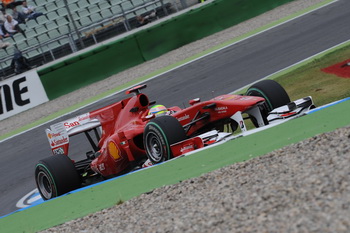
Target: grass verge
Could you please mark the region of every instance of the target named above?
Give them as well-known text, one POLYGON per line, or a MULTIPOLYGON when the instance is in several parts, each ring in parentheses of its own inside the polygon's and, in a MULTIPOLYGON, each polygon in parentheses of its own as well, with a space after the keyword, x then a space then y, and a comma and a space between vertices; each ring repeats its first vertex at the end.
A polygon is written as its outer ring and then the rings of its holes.
POLYGON ((349 59, 350 43, 347 43, 347 45, 330 52, 326 55, 314 59, 310 62, 298 68, 293 71, 279 76, 275 80, 285 87, 292 99, 296 99, 304 97, 311 94, 317 107, 337 100, 345 98, 350 96, 350 78, 344 78, 331 74, 326 73, 321 70, 322 69, 343 61, 349 59))

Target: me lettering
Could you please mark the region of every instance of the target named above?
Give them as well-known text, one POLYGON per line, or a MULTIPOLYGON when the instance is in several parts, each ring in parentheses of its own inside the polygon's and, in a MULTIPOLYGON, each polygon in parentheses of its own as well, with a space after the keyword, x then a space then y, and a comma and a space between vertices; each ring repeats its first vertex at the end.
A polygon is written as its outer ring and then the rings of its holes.
POLYGON ((21 87, 21 84, 25 82, 27 77, 23 77, 16 80, 12 83, 12 86, 5 84, 1 86, 0 87, 0 114, 4 114, 4 111, 9 112, 13 110, 14 108, 14 103, 18 106, 23 106, 30 103, 30 99, 24 99, 22 95, 27 92, 28 92, 28 87, 26 86, 21 87), (13 101, 12 97, 13 95, 14 99, 13 101), (3 102, 5 103, 3 106, 3 102))

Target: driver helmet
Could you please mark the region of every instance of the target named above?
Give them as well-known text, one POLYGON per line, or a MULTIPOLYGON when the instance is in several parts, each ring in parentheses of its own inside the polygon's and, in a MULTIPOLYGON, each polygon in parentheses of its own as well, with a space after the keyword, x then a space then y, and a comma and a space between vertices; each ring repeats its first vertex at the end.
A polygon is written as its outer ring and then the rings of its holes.
POLYGON ((159 116, 167 114, 167 110, 168 111, 166 107, 163 105, 154 105, 156 106, 152 106, 149 111, 149 115, 155 114, 153 115, 158 116, 159 116))

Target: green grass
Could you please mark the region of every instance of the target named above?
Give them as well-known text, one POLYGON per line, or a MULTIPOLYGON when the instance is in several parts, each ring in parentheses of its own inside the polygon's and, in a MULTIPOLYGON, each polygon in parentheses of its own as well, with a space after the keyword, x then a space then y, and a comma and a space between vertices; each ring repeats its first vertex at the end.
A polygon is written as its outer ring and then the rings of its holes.
POLYGON ((274 79, 284 87, 292 99, 298 99, 309 95, 312 96, 317 107, 337 100, 345 98, 350 96, 350 79, 339 77, 335 75, 326 73, 320 70, 322 69, 346 60, 350 58, 350 45, 347 45, 328 54, 314 60, 288 73, 282 75, 274 79))

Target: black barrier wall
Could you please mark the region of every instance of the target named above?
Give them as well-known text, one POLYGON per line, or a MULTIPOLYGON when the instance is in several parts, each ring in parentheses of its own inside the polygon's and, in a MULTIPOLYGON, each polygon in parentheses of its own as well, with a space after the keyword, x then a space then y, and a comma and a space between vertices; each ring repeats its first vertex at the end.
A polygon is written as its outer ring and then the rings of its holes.
POLYGON ((41 70, 38 73, 49 98, 51 100, 85 86, 104 79, 119 72, 144 62, 155 58, 170 51, 197 40, 230 27, 261 14, 276 7, 294 0, 216 0, 199 8, 192 10, 154 26, 137 32, 132 35, 106 45, 103 45, 90 51, 41 70))

